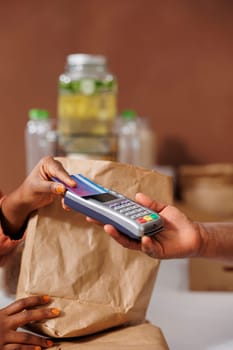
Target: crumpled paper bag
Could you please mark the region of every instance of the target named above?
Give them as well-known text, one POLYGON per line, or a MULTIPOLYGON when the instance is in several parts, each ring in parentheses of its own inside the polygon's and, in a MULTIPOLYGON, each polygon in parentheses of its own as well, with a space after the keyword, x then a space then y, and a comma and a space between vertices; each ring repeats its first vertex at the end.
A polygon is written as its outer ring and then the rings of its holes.
MULTIPOLYGON (((62 209, 60 199, 48 206, 43 208, 30 220, 22 260, 17 293, 18 298, 38 294, 43 295, 48 294, 53 300, 50 307, 55 307, 61 310, 61 317, 31 324, 31 330, 59 338, 81 336, 91 334, 120 325, 138 322, 144 320, 160 261, 151 258, 140 252, 124 248, 105 233, 102 226, 87 222, 85 216, 74 211, 67 212, 62 209)), ((103 186, 114 189, 134 199, 136 192, 140 191, 160 201, 171 202, 172 185, 169 177, 150 170, 108 161, 96 161, 64 158, 60 160, 70 174, 81 173, 103 186)))
POLYGON ((125 327, 120 327, 115 329, 110 332, 103 332, 93 336, 83 337, 78 339, 74 339, 69 341, 59 342, 49 349, 51 350, 83 350, 81 349, 90 350, 127 350, 131 349, 136 350, 140 350, 144 349, 149 350, 169 350, 168 346, 161 330, 157 327, 149 323, 143 323, 138 325, 125 327))

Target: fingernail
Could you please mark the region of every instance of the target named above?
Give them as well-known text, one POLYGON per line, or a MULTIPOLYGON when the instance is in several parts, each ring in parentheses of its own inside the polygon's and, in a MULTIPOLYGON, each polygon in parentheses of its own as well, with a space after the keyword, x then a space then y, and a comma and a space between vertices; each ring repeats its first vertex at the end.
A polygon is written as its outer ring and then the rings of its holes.
POLYGON ((44 302, 49 302, 50 301, 50 297, 48 295, 44 295, 42 298, 44 302))
POLYGON ((71 208, 66 206, 62 207, 64 208, 64 210, 68 212, 71 211, 71 208))
POLYGON ((56 184, 55 191, 57 194, 63 194, 64 192, 64 186, 61 184, 56 184))
POLYGON ((51 340, 47 340, 46 343, 48 347, 49 345, 49 347, 53 345, 53 342, 51 340))
POLYGON ((54 315, 57 316, 60 314, 60 310, 56 309, 58 308, 54 308, 51 310, 54 315))
POLYGON ((36 346, 35 349, 36 350, 41 350, 41 347, 40 346, 36 346))

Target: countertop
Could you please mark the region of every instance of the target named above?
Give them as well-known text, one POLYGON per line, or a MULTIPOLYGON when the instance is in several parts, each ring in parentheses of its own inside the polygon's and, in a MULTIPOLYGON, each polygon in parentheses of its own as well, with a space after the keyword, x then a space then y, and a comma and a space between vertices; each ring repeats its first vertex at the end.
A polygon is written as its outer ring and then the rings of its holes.
POLYGON ((193 292, 188 289, 188 259, 176 260, 169 260, 161 262, 157 279, 147 314, 147 319, 161 328, 171 350, 233 350, 233 292, 193 292))

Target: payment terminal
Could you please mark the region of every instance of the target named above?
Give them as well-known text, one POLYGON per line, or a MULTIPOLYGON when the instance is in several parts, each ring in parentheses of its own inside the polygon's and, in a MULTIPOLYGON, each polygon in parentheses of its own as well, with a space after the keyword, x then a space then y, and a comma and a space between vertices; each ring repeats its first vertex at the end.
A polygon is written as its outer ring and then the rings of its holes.
POLYGON ((140 240, 143 235, 152 236, 159 232, 163 229, 163 222, 159 214, 139 204, 114 190, 105 188, 87 178, 81 174, 71 175, 77 184, 76 188, 67 187, 67 190, 64 196, 64 202, 69 207, 104 224, 111 224, 120 232, 134 239, 140 240))

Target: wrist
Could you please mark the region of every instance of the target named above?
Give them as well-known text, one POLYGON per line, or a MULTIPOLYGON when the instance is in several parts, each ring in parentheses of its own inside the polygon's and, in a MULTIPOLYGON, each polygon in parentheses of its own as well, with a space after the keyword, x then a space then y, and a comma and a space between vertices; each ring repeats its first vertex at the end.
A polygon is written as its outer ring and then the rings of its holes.
POLYGON ((26 202, 25 204, 19 192, 18 194, 16 190, 4 198, 1 205, 1 224, 4 234, 8 236, 12 239, 18 240, 22 237, 26 228, 28 219, 30 213, 30 209, 26 202))
POLYGON ((198 254, 198 257, 202 258, 206 258, 211 257, 211 252, 210 250, 211 244, 209 244, 210 236, 210 232, 209 234, 208 228, 205 223, 198 223, 200 236, 200 246, 198 254))
POLYGON ((206 250, 207 250, 208 242, 208 234, 206 229, 203 223, 198 222, 194 222, 195 231, 198 238, 197 241, 197 247, 194 256, 197 257, 205 257, 207 253, 206 250))

